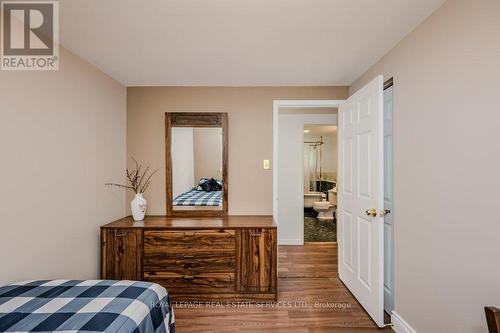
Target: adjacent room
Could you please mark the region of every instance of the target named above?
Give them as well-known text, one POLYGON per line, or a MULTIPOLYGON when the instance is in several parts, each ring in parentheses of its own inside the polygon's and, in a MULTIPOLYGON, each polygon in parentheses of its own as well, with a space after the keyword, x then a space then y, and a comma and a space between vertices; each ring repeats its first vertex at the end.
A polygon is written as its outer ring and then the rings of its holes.
POLYGON ((171 132, 172 180, 173 201, 172 205, 175 210, 188 210, 207 209, 222 210, 222 128, 173 127, 171 132))
POLYGON ((0 236, 0 332, 189 333, 312 332, 357 333, 382 332, 413 333, 500 333, 500 289, 498 196, 500 163, 498 90, 500 74, 500 0, 207 0, 105 0, 6 0, 0 2, 0 150, 2 229, 0 236))
POLYGON ((304 125, 304 132, 304 224, 304 242, 336 242, 336 219, 335 215, 336 203, 337 150, 337 125, 329 124, 331 125, 304 125))

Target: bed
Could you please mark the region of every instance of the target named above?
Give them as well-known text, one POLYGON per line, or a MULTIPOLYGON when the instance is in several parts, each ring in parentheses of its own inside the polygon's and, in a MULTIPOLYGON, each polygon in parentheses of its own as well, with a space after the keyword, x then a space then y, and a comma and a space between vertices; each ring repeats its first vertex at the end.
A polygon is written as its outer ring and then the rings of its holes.
POLYGON ((214 206, 218 207, 222 206, 222 191, 211 191, 209 192, 197 190, 196 187, 192 189, 183 193, 176 197, 173 201, 173 206, 214 206))
POLYGON ((117 332, 144 333, 148 332, 161 333, 174 333, 174 316, 167 291, 158 284, 137 281, 93 280, 37 280, 11 284, 0 288, 0 332, 102 332, 113 333, 117 332))

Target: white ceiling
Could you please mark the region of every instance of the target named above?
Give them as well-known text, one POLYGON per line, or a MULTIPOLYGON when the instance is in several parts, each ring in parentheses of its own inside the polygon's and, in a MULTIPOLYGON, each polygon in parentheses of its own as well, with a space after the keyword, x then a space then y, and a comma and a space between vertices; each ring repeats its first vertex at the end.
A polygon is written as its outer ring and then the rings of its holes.
POLYGON ((142 0, 60 0, 60 38, 61 44, 127 86, 164 85, 233 86, 314 85, 349 85, 386 53, 409 32, 441 5, 445 0, 142 0))

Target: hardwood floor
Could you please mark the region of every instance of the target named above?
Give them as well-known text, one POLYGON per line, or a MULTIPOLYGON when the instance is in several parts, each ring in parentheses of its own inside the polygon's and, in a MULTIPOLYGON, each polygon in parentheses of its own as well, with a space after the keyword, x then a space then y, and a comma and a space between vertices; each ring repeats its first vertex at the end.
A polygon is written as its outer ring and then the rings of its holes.
POLYGON ((321 333, 325 332, 344 333, 366 333, 380 331, 355 299, 337 277, 337 245, 330 243, 312 243, 302 246, 280 246, 278 264, 278 303, 251 304, 247 303, 213 304, 206 306, 187 306, 187 304, 174 304, 176 321, 176 333, 193 332, 274 332, 301 333, 321 333))

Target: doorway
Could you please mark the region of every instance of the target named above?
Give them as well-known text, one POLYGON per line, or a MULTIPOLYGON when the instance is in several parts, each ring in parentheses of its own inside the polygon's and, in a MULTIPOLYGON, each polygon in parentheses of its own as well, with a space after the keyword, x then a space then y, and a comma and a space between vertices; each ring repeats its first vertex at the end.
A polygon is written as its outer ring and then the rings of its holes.
MULTIPOLYGON (((295 154, 301 158, 290 158, 294 151, 289 151, 290 147, 303 146, 303 142, 296 142, 295 137, 300 137, 298 131, 288 131, 286 126, 282 126, 282 120, 286 122, 286 113, 306 106, 322 108, 338 108, 339 144, 339 206, 337 211, 338 225, 338 271, 340 279, 362 305, 379 327, 384 327, 384 311, 391 312, 393 305, 388 297, 394 297, 392 284, 393 268, 392 222, 385 223, 385 215, 392 214, 392 210, 384 206, 388 198, 386 194, 388 187, 393 186, 392 181, 387 175, 392 172, 392 149, 389 154, 384 154, 392 144, 392 135, 384 137, 385 123, 390 123, 392 129, 392 103, 390 116, 383 111, 390 104, 384 103, 384 87, 382 75, 377 77, 344 101, 275 101, 273 117, 274 140, 273 158, 275 167, 273 171, 273 214, 278 225, 278 241, 280 245, 304 245, 303 212, 301 202, 304 198, 304 174, 297 173, 296 168, 303 163, 304 154, 295 154)), ((304 132, 304 127, 300 127, 300 131, 304 132)), ((306 122, 301 124, 317 124, 306 122)))
POLYGON ((337 242, 336 225, 336 187, 337 165, 337 124, 325 124, 321 125, 313 124, 305 124, 303 130, 303 151, 304 161, 303 165, 304 183, 304 243, 319 242, 337 242))
POLYGON ((273 174, 273 214, 276 221, 281 220, 278 230, 278 245, 304 245, 304 194, 308 192, 304 188, 304 134, 304 125, 337 125, 337 107, 344 101, 276 101, 274 113, 274 140, 273 159, 274 163, 273 174))

